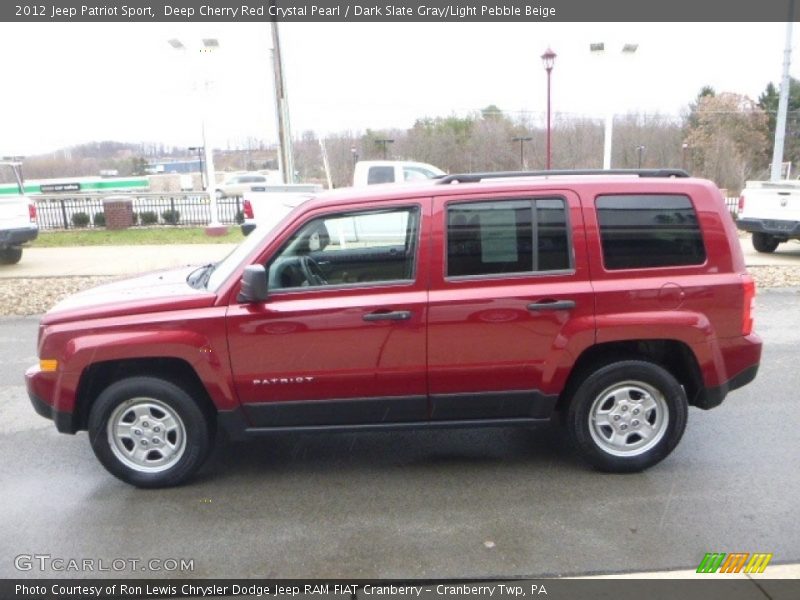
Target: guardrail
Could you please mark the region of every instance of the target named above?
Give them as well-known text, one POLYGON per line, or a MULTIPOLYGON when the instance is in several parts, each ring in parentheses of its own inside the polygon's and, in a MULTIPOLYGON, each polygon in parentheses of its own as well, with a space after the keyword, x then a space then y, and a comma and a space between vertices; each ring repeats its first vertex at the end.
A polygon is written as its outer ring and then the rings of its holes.
MULTIPOLYGON (((210 203, 207 195, 195 192, 171 192, 167 193, 114 193, 115 198, 124 197, 132 200, 137 225, 207 225, 210 219, 210 203)), ((89 222, 85 227, 89 228, 103 226, 99 223, 95 224, 95 216, 103 213, 103 198, 109 198, 109 194, 88 194, 58 194, 37 196, 33 197, 37 211, 37 220, 40 229, 72 229, 77 227, 73 216, 81 212, 89 217, 89 222)), ((219 221, 224 224, 233 224, 241 222, 242 198, 237 195, 217 200, 219 221)))

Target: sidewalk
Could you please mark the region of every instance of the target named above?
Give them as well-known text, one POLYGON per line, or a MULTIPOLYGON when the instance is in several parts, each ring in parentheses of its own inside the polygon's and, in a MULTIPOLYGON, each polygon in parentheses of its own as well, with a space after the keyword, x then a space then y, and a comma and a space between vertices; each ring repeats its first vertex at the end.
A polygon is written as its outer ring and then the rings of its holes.
POLYGON ((87 276, 108 276, 131 275, 160 269, 215 262, 223 258, 234 248, 236 244, 183 244, 177 245, 99 246, 52 248, 25 248, 20 264, 0 266, 0 279, 9 278, 87 276))

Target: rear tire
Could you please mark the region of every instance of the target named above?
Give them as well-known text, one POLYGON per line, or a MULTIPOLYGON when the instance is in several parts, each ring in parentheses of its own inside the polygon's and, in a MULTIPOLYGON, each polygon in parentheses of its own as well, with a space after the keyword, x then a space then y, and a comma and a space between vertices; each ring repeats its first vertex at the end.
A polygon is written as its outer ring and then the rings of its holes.
POLYGON ((688 411, 688 402, 683 388, 667 370, 653 363, 636 360, 626 360, 604 365, 589 374, 578 384, 567 411, 566 422, 569 437, 583 458, 600 470, 619 473, 641 471, 663 460, 678 445, 686 426, 688 411))
POLYGON ((169 381, 153 377, 140 376, 127 378, 113 383, 98 396, 90 411, 88 427, 91 444, 96 456, 108 471, 121 480, 138 487, 155 488, 179 485, 189 479, 203 464, 212 446, 214 432, 211 420, 185 390, 169 381))
POLYGON ((8 265, 20 263, 19 262, 21 259, 23 250, 22 247, 16 246, 0 248, 0 264, 8 265))
POLYGON ((760 253, 773 253, 777 248, 780 242, 777 238, 768 234, 761 232, 754 232, 752 235, 752 242, 755 249, 760 253))

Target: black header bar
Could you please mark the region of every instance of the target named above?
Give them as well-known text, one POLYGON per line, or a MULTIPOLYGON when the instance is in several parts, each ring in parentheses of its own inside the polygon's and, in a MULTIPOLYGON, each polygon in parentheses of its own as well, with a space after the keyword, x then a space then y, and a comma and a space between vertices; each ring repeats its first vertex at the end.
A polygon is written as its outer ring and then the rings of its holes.
MULTIPOLYGON (((463 0, 314 0, 35 0, 28 2, 16 1, 0 3, 0 21, 25 22, 256 22, 273 20, 291 22, 605 22, 782 22, 789 20, 790 0, 675 0, 663 1, 641 0, 463 0)), ((798 20, 796 11, 791 20, 798 20)))

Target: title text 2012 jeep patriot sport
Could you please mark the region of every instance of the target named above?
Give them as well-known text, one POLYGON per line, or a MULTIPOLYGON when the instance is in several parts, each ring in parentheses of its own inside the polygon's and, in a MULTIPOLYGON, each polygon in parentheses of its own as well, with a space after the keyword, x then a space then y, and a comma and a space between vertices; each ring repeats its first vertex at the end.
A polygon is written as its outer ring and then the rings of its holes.
POLYGON ((203 464, 219 427, 235 439, 280 430, 316 431, 529 424, 559 415, 579 452, 593 465, 605 471, 638 471, 659 462, 675 448, 685 429, 689 404, 708 410, 720 404, 728 392, 753 381, 759 364, 762 342, 753 332, 754 283, 746 271, 735 228, 718 189, 711 182, 687 177, 682 171, 450 175, 422 185, 330 192, 302 203, 273 228, 258 229, 218 265, 160 273, 98 287, 64 300, 41 319, 38 344, 39 363, 25 374, 33 407, 67 434, 86 429, 97 457, 112 474, 139 487, 156 487, 184 482, 203 464))

